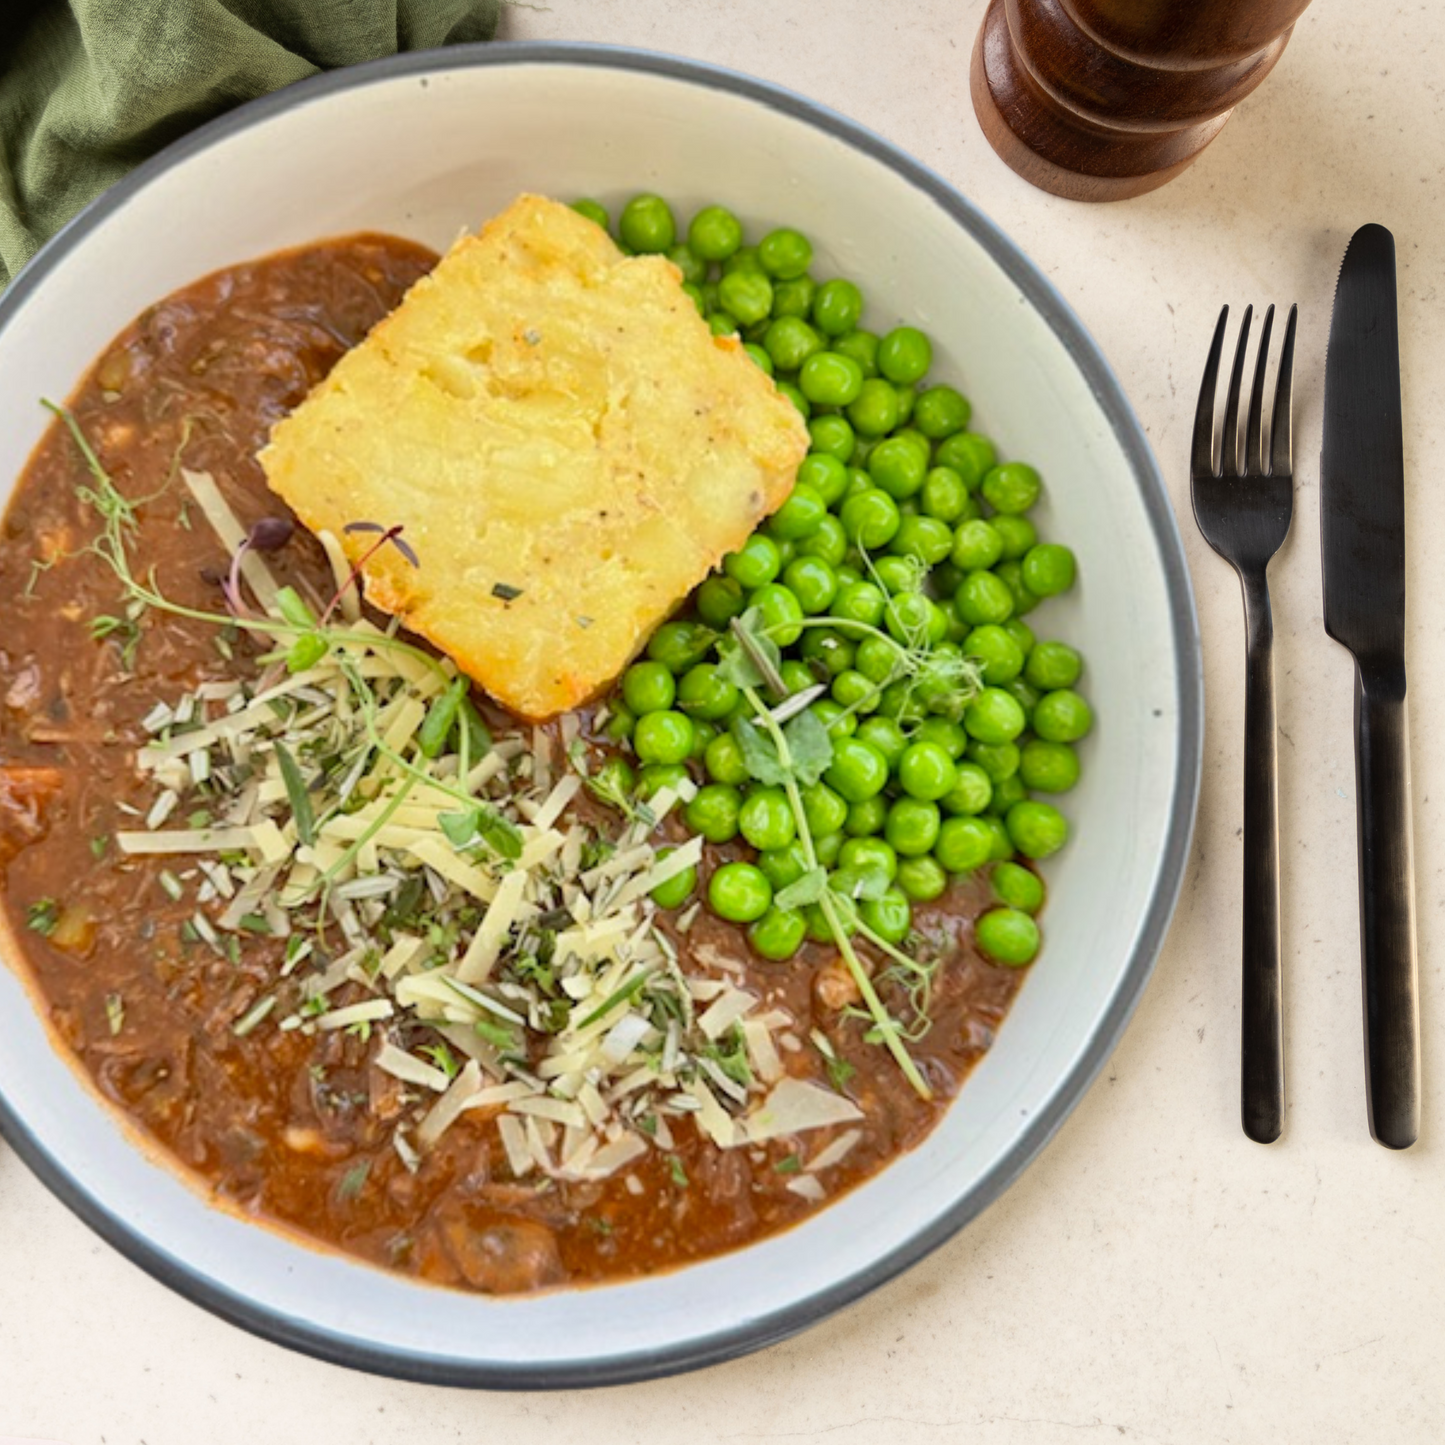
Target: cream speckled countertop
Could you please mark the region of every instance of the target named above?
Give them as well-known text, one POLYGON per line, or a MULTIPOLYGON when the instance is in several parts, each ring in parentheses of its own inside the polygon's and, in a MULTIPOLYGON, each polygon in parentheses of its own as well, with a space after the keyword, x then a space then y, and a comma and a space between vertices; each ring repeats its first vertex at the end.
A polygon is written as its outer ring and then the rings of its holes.
POLYGON ((1193 168, 1160 192, 1110 207, 1083 207, 1034 191, 1001 165, 980 134, 968 98, 968 59, 984 0, 554 0, 509 14, 508 38, 593 40, 665 50, 755 73, 821 101, 882 132, 954 182, 1033 256, 1094 333, 1142 418, 1178 509, 1199 600, 1209 705, 1203 792, 1191 868, 1169 940, 1142 1005, 1104 1073, 1046 1151, 999 1203, 925 1263, 844 1314, 764 1354, 672 1381, 575 1395, 473 1395, 371 1379, 293 1355, 224 1324, 163 1289, 92 1236, 0 1148, 0 1433, 77 1445, 237 1445, 254 1440, 356 1445, 529 1439, 555 1445, 826 1439, 836 1445, 1018 1445, 1432 1442, 1445 1438, 1445 1060, 1442 940, 1445 668, 1445 575, 1426 561, 1445 520, 1445 294, 1445 106, 1435 54, 1445 42, 1445 11, 1418 2, 1314 0, 1275 72, 1193 168), (1375 219, 1397 234, 1411 561, 1409 653, 1425 1066, 1424 1133, 1412 1152, 1393 1155, 1371 1143, 1365 1127, 1357 934, 1350 662, 1320 626, 1317 477, 1324 349, 1336 268, 1351 231, 1375 219), (1242 619, 1236 580, 1199 538, 1189 513, 1186 448, 1200 368, 1220 303, 1301 304, 1296 393, 1298 480, 1294 531, 1274 566, 1289 1112, 1284 1139, 1268 1150, 1246 1142, 1237 1125, 1242 619))

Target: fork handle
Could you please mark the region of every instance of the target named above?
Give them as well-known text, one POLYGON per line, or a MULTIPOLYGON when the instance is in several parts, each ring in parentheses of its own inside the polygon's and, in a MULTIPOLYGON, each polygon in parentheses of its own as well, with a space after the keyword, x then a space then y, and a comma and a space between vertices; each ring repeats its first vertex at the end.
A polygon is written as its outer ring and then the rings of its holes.
POLYGON ((1276 783, 1277 762, 1272 617, 1264 567, 1256 573, 1241 573, 1246 617, 1247 649, 1244 773, 1241 1088, 1241 1119, 1247 1137, 1268 1144, 1278 1139, 1283 1126, 1284 1088, 1279 912, 1279 875, 1276 783))
POLYGON ((1415 1143, 1419 1126, 1419 1029, 1408 736, 1403 661, 1393 665, 1356 667, 1355 705, 1359 882, 1368 1111, 1371 1135, 1385 1147, 1403 1149, 1415 1143))

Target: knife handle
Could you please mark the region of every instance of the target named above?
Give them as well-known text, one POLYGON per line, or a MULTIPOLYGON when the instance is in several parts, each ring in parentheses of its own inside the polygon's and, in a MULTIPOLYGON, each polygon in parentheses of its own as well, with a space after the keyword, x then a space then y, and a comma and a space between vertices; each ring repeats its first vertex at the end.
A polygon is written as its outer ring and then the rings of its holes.
POLYGON ((1357 663, 1355 705, 1360 914, 1368 1112, 1371 1135, 1386 1148, 1404 1149, 1416 1142, 1419 1126, 1419 1027, 1408 737, 1403 661, 1367 666, 1357 663))
POLYGON ((1246 1136, 1260 1143, 1273 1143, 1283 1130, 1284 1088, 1279 910, 1279 874, 1276 788, 1277 755, 1271 607, 1263 568, 1255 575, 1240 572, 1244 595, 1247 641, 1244 772, 1242 989, 1241 1036, 1241 1122, 1246 1136))

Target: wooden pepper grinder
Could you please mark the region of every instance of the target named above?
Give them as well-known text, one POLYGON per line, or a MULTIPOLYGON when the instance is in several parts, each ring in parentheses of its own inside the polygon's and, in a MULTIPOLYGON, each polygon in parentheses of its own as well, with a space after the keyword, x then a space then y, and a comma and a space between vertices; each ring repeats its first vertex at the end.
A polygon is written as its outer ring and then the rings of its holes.
POLYGON ((1224 126, 1233 107, 1256 88, 1276 63, 1307 0, 991 0, 971 58, 972 101, 985 134, 1003 160, 1032 184, 1066 198, 1094 201, 1125 199, 1159 187, 1188 166, 1224 126))

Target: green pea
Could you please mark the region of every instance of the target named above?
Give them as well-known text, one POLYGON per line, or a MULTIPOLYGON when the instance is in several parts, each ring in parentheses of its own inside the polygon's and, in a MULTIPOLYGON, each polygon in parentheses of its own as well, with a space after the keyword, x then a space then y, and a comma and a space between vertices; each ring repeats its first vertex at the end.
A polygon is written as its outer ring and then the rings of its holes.
POLYGON ((835 743, 833 760, 825 775, 826 782, 849 802, 861 802, 880 793, 888 779, 889 769, 886 759, 875 747, 854 737, 840 739, 835 743))
POLYGON ((932 363, 932 347, 927 335, 913 327, 901 326, 887 333, 881 340, 878 350, 878 366, 883 376, 893 383, 912 385, 924 377, 932 363))
POLYGON ((1037 924, 1027 913, 1011 908, 995 908, 982 915, 975 924, 975 940, 980 951, 994 962, 1011 967, 1020 967, 1031 963, 1038 953, 1040 936, 1037 924))
POLYGON ((862 293, 853 282, 843 279, 831 279, 818 287, 813 300, 812 319, 818 330, 830 337, 841 337, 853 331, 861 317, 863 306, 862 293))
POLYGON ((811 402, 797 386, 790 382, 783 381, 776 383, 776 390, 791 402, 805 421, 811 416, 811 402))
POLYGON ((745 351, 764 372, 767 376, 771 377, 775 375, 775 368, 772 358, 763 347, 754 343, 749 342, 744 345, 745 351))
POLYGON ((803 613, 811 616, 826 613, 837 591, 837 579, 833 568, 819 557, 801 556, 789 565, 784 574, 784 581, 795 597, 803 613))
POLYGON ((1000 862, 995 865, 990 874, 990 885, 993 896, 1006 906, 1031 915, 1037 913, 1044 900, 1044 886, 1038 875, 1027 868, 1013 862, 1000 862))
POLYGON ((748 591, 759 588, 775 580, 782 568, 782 561, 776 542, 766 535, 754 532, 738 551, 727 555, 723 562, 725 573, 748 591))
POLYGON ((572 209, 598 225, 605 231, 610 229, 610 219, 607 210, 596 200, 589 198, 581 198, 571 203, 572 209))
POLYGON ((1003 541, 997 530, 989 520, 973 519, 962 522, 956 529, 951 558, 953 565, 968 573, 992 568, 1002 555, 1003 541))
POLYGON ((685 244, 678 244, 670 248, 667 254, 669 260, 679 269, 684 283, 700 289, 701 285, 706 281, 708 272, 707 262, 693 251, 685 244))
POLYGON ((759 956, 772 962, 783 962, 793 957, 807 937, 807 921, 802 911, 780 909, 771 906, 764 915, 750 926, 748 933, 749 944, 759 956))
POLYGON ((996 744, 1012 742, 1023 730, 1027 722, 1022 706, 1010 694, 997 687, 986 687, 968 703, 964 711, 963 724, 970 736, 983 743, 996 744))
POLYGON ((876 487, 845 498, 839 514, 850 541, 870 551, 884 548, 898 530, 902 518, 893 499, 876 487))
POLYGON ((941 808, 951 815, 967 816, 982 813, 989 807, 993 793, 993 783, 985 770, 973 762, 962 762, 957 765, 957 780, 953 789, 940 800, 941 808))
POLYGON ((908 746, 908 740, 895 720, 878 717, 870 717, 860 723, 856 737, 872 746, 882 755, 891 771, 896 769, 908 746))
POLYGON ((771 583, 757 589, 749 598, 750 606, 757 609, 760 614, 759 625, 761 631, 780 647, 789 647, 797 641, 803 630, 804 612, 797 597, 787 587, 777 583, 771 583))
POLYGON ((802 276, 810 267, 813 257, 813 246, 802 233, 792 228, 778 228, 765 236, 758 246, 759 260, 768 274, 783 280, 789 280, 802 276))
POLYGON ((615 701, 610 704, 610 713, 604 731, 606 736, 615 741, 624 742, 632 737, 637 719, 633 711, 621 702, 615 701))
POLYGON ((793 315, 783 315, 772 321, 767 330, 763 345, 779 370, 796 372, 807 359, 823 350, 823 340, 805 320, 793 315))
MULTIPOLYGON (((830 944, 835 942, 834 929, 818 904, 808 905, 804 912, 807 923, 807 937, 814 942, 830 944)), ((844 936, 852 936, 856 931, 856 923, 850 917, 843 917, 838 920, 840 929, 844 936)))
POLYGON ((1023 783, 1020 774, 1016 774, 995 785, 994 792, 989 811, 1000 816, 1006 816, 1010 808, 1016 803, 1022 801, 1029 795, 1023 783))
POLYGON ((814 674, 821 672, 825 677, 836 677, 852 669, 856 649, 852 642, 832 628, 810 627, 804 632, 799 649, 802 659, 813 665, 814 674))
POLYGON ((1092 726, 1093 719, 1092 710, 1086 700, 1071 689, 1050 691, 1041 698, 1034 711, 1032 722, 1035 733, 1046 741, 1067 743, 1076 741, 1087 735, 1092 726))
POLYGON ((848 549, 848 540, 840 519, 829 512, 822 519, 817 530, 798 544, 799 557, 815 558, 827 564, 832 573, 833 591, 839 586, 836 570, 842 563, 848 549))
POLYGON ((937 900, 947 890, 948 880, 946 872, 933 856, 926 854, 922 856, 905 857, 900 863, 896 883, 905 896, 913 902, 931 902, 937 900))
POLYGON ((720 311, 707 313, 705 319, 712 335, 718 337, 726 337, 735 336, 739 329, 737 319, 728 313, 720 311))
MULTIPOLYGON (((954 596, 948 594, 939 603, 947 621, 946 640, 955 645, 962 643, 972 629, 968 623, 963 620, 959 614, 954 596)), ((951 566, 951 564, 944 563, 939 566, 951 566)), ((935 569, 935 579, 937 576, 937 569, 935 569)))
POLYGON ((809 316, 817 286, 810 276, 805 275, 775 282, 773 314, 777 317, 796 317, 804 320, 809 316))
POLYGON ((898 856, 892 844, 879 837, 871 836, 857 836, 848 838, 841 848, 838 859, 839 866, 851 873, 864 873, 881 871, 891 883, 898 869, 898 856))
POLYGON ((967 753, 968 759, 981 768, 995 786, 1018 771, 1021 758, 1021 749, 1013 741, 996 744, 985 743, 975 740, 970 742, 967 753))
POLYGON ((661 625, 649 641, 647 651, 649 659, 665 664, 675 675, 684 672, 709 654, 719 638, 714 630, 700 623, 686 620, 672 620, 661 625))
POLYGON ((949 436, 940 442, 935 457, 936 464, 947 466, 959 473, 968 489, 973 492, 980 486, 983 478, 996 464, 996 455, 992 443, 981 434, 964 431, 949 436))
POLYGON ((954 533, 947 523, 925 514, 904 518, 889 547, 896 554, 917 559, 930 567, 948 557, 953 547, 954 533))
POLYGON ((947 628, 947 619, 936 603, 921 592, 904 592, 891 597, 885 609, 885 626, 890 635, 906 646, 928 645, 934 646, 943 641, 947 628))
POLYGON ((880 686, 885 686, 893 681, 901 665, 902 653, 900 648, 890 640, 869 636, 859 643, 855 652, 855 668, 871 682, 880 686))
POLYGON ((761 263, 756 246, 742 245, 722 263, 723 275, 745 272, 760 275, 766 275, 761 263))
POLYGON ((848 621, 876 627, 883 617, 886 601, 883 591, 873 583, 861 580, 841 586, 833 604, 834 615, 848 621))
POLYGON ((1033 791, 1048 793, 1066 792, 1075 786, 1081 773, 1077 755, 1069 744, 1034 738, 1022 746, 1019 775, 1025 787, 1033 791))
POLYGON ((984 498, 997 512, 1008 514, 1021 514, 1027 511, 1037 502, 1041 489, 1039 473, 1025 462, 1011 462, 996 466, 984 475, 981 487, 984 498))
POLYGON ((644 800, 650 799, 665 786, 675 792, 689 781, 688 769, 682 763, 652 763, 643 767, 638 776, 638 796, 644 800))
POLYGON ((927 472, 927 457, 920 455, 917 448, 905 438, 894 436, 881 441, 870 454, 867 469, 875 484, 896 500, 912 496, 923 487, 927 472))
POLYGON ((708 775, 715 783, 736 786, 743 784, 749 779, 750 773, 739 744, 731 734, 723 732, 709 743, 704 755, 704 766, 708 775))
MULTIPOLYGON (((898 428, 906 428, 912 417, 918 396, 917 390, 912 386, 899 386, 895 388, 898 396, 898 428)), ((896 431, 895 436, 922 441, 924 458, 926 463, 931 451, 926 440, 916 431, 909 429, 896 431)))
POLYGON ((1069 645, 1058 641, 1044 641, 1034 644, 1028 653, 1023 676, 1031 685, 1043 692, 1072 688, 1080 676, 1082 665, 1080 654, 1069 645))
POLYGON ((969 504, 969 493, 958 473, 949 467, 935 466, 927 472, 919 498, 923 513, 946 524, 954 524, 964 516, 969 504))
POLYGON ((884 942, 897 946, 906 939, 911 927, 911 906, 905 894, 899 888, 890 888, 878 899, 864 900, 858 909, 861 925, 884 942))
MULTIPOLYGON (((674 910, 682 907, 691 897, 696 887, 698 876, 696 865, 690 865, 680 873, 658 885, 651 892, 652 899, 660 907, 674 910)), ((676 850, 668 848, 659 850, 657 857, 659 862, 676 850)))
POLYGON ((909 745, 898 762, 898 774, 900 783, 905 792, 913 798, 933 802, 947 795, 957 783, 957 768, 953 759, 945 748, 933 741, 916 741, 909 745))
POLYGON ((756 863, 776 893, 798 880, 809 870, 806 852, 801 839, 795 839, 779 847, 760 851, 756 863))
POLYGON ((737 787, 720 783, 711 783, 700 788, 685 808, 684 817, 688 827, 711 843, 720 844, 731 841, 738 833, 742 797, 737 787))
POLYGON ((1005 821, 1009 837, 1013 844, 1024 856, 1034 859, 1046 858, 1059 850, 1067 840, 1068 826, 1064 817, 1053 805, 1032 800, 1016 802, 1008 811, 1005 821))
POLYGON ((865 837, 880 833, 885 825, 888 805, 888 800, 879 793, 867 798, 851 802, 843 831, 850 837, 865 837))
MULTIPOLYGON (((856 439, 850 423, 840 414, 814 417, 808 424, 813 454, 836 459, 843 468, 843 480, 840 484, 839 497, 846 486, 846 465, 853 455, 856 439)), ((831 506, 837 497, 830 499, 831 506)))
POLYGON ((785 658, 779 670, 781 678, 789 695, 808 689, 813 686, 817 680, 812 671, 805 663, 795 658, 785 658))
POLYGON ((738 704, 740 697, 739 689, 724 677, 716 665, 709 663, 699 663, 683 675, 678 685, 676 696, 677 707, 695 720, 717 721, 728 716, 738 704))
POLYGON ((792 493, 768 521, 769 532, 776 538, 795 541, 806 537, 817 530, 828 510, 824 500, 813 487, 804 482, 795 482, 792 493))
POLYGON ((946 871, 956 875, 970 873, 988 862, 992 854, 993 832, 986 819, 970 816, 952 816, 943 821, 933 850, 935 858, 946 871))
POLYGON ((801 789, 800 794, 805 819, 812 834, 816 837, 842 831, 847 818, 849 806, 845 799, 825 783, 820 782, 801 789))
POLYGON ((846 407, 856 402, 865 386, 864 373, 856 360, 832 350, 816 352, 804 361, 799 371, 798 382, 801 392, 809 401, 822 405, 846 407))
POLYGON ((726 629, 730 621, 745 611, 745 596, 743 588, 735 578, 724 575, 713 575, 702 583, 695 596, 695 607, 702 621, 710 627, 720 631, 726 629))
POLYGON ((1023 650, 1023 655, 1028 656, 1033 649, 1033 631, 1022 617, 1011 617, 1002 625, 1004 630, 1023 650))
POLYGON ((832 351, 851 358, 859 364, 865 378, 878 377, 877 354, 879 339, 876 335, 865 330, 855 330, 833 339, 832 351))
POLYGON ((761 321, 770 314, 773 297, 772 284, 766 275, 748 270, 735 270, 723 276, 718 285, 718 297, 722 308, 745 326, 761 321))
POLYGON ((619 238, 625 248, 639 254, 658 254, 667 252, 676 242, 676 225, 672 212, 664 199, 654 194, 641 194, 628 201, 622 210, 619 220, 619 238))
POLYGON ((995 862, 1012 860, 1017 854, 1003 819, 993 814, 988 814, 982 820, 990 830, 993 842, 990 860, 995 862))
POLYGON ((1000 559, 1007 561, 1021 560, 1037 542, 1037 530, 1027 517, 999 513, 989 520, 999 535, 1001 544, 1000 559))
POLYGON ((701 762, 705 756, 707 748, 719 734, 720 730, 716 724, 710 721, 694 718, 694 740, 690 755, 690 760, 701 762))
POLYGON ((996 624, 985 624, 973 629, 964 643, 965 655, 981 663, 983 680, 988 684, 996 686, 1005 684, 1018 676, 1024 666, 1024 655, 1017 643, 1004 628, 996 624))
POLYGON ((1033 712, 1041 696, 1040 692, 1020 676, 1009 680, 1002 685, 1020 703, 1031 722, 1033 712))
POLYGON ((1021 561, 1023 584, 1033 593, 1041 598, 1056 595, 1070 589, 1075 581, 1076 567, 1074 555, 1068 547, 1058 544, 1039 544, 1031 548, 1021 561))
POLYGON ((968 573, 955 595, 954 599, 960 618, 974 626, 1004 622, 1015 610, 1015 597, 1005 582, 994 571, 976 570, 968 573))
POLYGON ((623 701, 637 717, 671 708, 676 695, 676 686, 673 674, 663 663, 655 661, 641 661, 631 665, 623 675, 622 686, 623 701))
POLYGON ((717 868, 709 881, 708 896, 710 907, 717 916, 731 922, 750 923, 762 918, 772 904, 772 889, 765 876, 755 865, 733 860, 717 868))
POLYGON ((859 435, 877 438, 891 432, 898 424, 899 403, 896 389, 887 381, 878 377, 870 377, 863 381, 853 401, 847 407, 848 418, 859 435))
MULTIPOLYGON (((921 590, 925 573, 912 558, 904 556, 890 555, 877 559, 873 567, 874 578, 890 596, 906 592, 917 592, 921 590)), ((912 519, 903 518, 895 538, 902 534, 903 526, 912 519)))
POLYGON ((928 854, 935 844, 941 828, 941 818, 938 804, 907 795, 898 799, 891 805, 885 824, 885 837, 899 855, 912 858, 928 854))
POLYGON ((691 754, 695 738, 693 723, 685 714, 674 710, 648 711, 640 716, 633 737, 633 746, 640 760, 645 763, 678 764, 685 762, 691 754))
POLYGON ((831 693, 833 699, 843 708, 855 715, 872 712, 878 706, 879 690, 876 685, 857 670, 849 669, 839 674, 832 682, 831 693))
POLYGON ((953 387, 939 384, 921 393, 915 405, 914 423, 923 434, 933 440, 940 440, 966 429, 971 416, 971 406, 967 399, 953 387))
POLYGON ((708 262, 722 262, 734 255, 742 244, 743 229, 739 220, 731 211, 720 205, 711 205, 702 209, 693 218, 688 229, 688 245, 697 256, 708 262))
POLYGON ((629 798, 636 790, 638 783, 637 773, 624 757, 614 755, 606 759, 592 774, 591 783, 601 796, 629 798))
POLYGON ((783 848, 794 839, 795 822, 785 791, 776 787, 759 787, 750 791, 744 799, 738 817, 739 830, 746 841, 759 850, 783 848))
POLYGON ((819 864, 827 869, 835 865, 846 837, 841 831, 818 836, 814 840, 814 850, 819 864))

